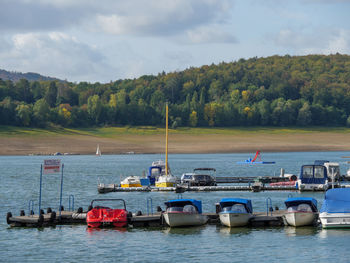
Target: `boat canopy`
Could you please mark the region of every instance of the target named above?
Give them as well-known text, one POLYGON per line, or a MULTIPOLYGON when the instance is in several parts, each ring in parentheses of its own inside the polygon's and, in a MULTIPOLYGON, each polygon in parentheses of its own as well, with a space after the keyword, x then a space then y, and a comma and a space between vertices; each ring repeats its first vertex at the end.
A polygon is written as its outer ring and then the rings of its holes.
POLYGON ((250 199, 234 198, 223 198, 220 202, 220 207, 223 208, 227 206, 231 206, 235 204, 243 204, 248 212, 251 213, 253 212, 252 204, 250 199))
POLYGON ((167 202, 165 202, 165 204, 167 208, 174 207, 183 207, 186 205, 193 205, 197 208, 198 212, 198 213, 202 213, 202 205, 201 201, 193 199, 173 199, 175 200, 170 200, 167 202))
POLYGON ((325 184, 325 183, 327 179, 327 170, 325 166, 321 165, 303 165, 301 168, 300 179, 302 184, 325 184))
POLYGON ((327 191, 325 195, 325 199, 321 208, 320 212, 335 213, 350 213, 350 188, 334 188, 336 189, 331 189, 327 191))
POLYGON ((157 177, 160 175, 161 175, 162 169, 162 167, 160 166, 150 166, 149 169, 148 177, 150 181, 150 184, 153 185, 155 184, 156 178, 157 177), (152 171, 154 170, 152 169, 158 170, 158 171, 157 175, 158 174, 156 177, 152 171))
POLYGON ((288 208, 293 206, 297 206, 300 204, 306 204, 310 205, 311 208, 313 212, 317 212, 317 200, 313 199, 315 198, 303 197, 296 197, 294 198, 288 198, 285 202, 286 207, 288 208))

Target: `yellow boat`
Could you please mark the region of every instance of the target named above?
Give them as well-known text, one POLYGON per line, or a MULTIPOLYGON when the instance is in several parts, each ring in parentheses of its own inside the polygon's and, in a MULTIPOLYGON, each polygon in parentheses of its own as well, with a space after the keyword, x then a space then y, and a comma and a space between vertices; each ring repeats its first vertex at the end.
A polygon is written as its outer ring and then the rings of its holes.
POLYGON ((122 188, 135 187, 142 187, 140 179, 140 177, 136 176, 130 176, 126 178, 122 181, 121 182, 121 186, 122 188))

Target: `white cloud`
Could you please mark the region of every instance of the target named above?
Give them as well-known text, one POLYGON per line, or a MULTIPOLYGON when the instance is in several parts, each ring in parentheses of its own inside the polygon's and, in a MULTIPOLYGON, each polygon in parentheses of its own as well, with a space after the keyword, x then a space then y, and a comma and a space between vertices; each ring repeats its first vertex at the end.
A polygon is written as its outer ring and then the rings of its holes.
POLYGON ((47 34, 39 33, 15 34, 11 40, 7 40, 10 44, 12 48, 0 49, 0 60, 2 65, 7 65, 3 68, 25 72, 36 72, 47 75, 65 79, 69 76, 74 76, 74 78, 68 80, 77 81, 84 80, 95 81, 104 77, 104 69, 112 67, 106 65, 104 57, 99 51, 92 47, 83 43, 79 42, 76 38, 60 32, 51 32, 47 34))
POLYGON ((350 30, 340 29, 322 28, 318 28, 311 31, 299 31, 288 29, 284 29, 279 32, 274 39, 275 43, 280 46, 293 49, 295 53, 309 54, 312 53, 330 54, 335 53, 350 53, 350 30))
POLYGON ((213 26, 215 27, 202 27, 187 31, 187 35, 190 42, 195 44, 204 43, 237 43, 238 41, 236 37, 232 34, 224 31, 219 27, 213 26))

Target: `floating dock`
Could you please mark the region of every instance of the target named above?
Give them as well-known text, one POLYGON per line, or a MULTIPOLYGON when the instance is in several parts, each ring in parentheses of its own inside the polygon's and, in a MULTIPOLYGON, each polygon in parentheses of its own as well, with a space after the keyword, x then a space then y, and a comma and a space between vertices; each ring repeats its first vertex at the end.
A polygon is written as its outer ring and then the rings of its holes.
POLYGON ((215 186, 190 186, 168 187, 155 187, 151 186, 143 187, 121 187, 116 184, 104 184, 100 183, 98 186, 98 192, 102 194, 110 192, 161 192, 159 191, 171 192, 200 191, 263 191, 268 190, 285 191, 289 190, 290 191, 294 190, 295 191, 297 190, 295 186, 272 186, 261 184, 256 185, 252 184, 248 185, 237 185, 215 186))
MULTIPOLYGON (((50 227, 58 225, 77 224, 81 224, 86 225, 86 216, 87 212, 69 211, 61 211, 61 218, 55 217, 55 212, 38 215, 30 215, 14 216, 10 213, 7 214, 7 223, 12 227, 32 227, 37 228, 46 227, 50 227)), ((278 210, 271 212, 261 212, 255 213, 248 226, 252 227, 281 226, 286 225, 284 218, 285 210, 278 210)), ((143 215, 138 211, 138 215, 134 214, 129 218, 129 225, 136 227, 160 227, 167 226, 161 212, 159 212, 152 214, 143 215)), ((220 225, 219 214, 215 213, 202 213, 208 216, 209 219, 207 224, 215 224, 220 225)))

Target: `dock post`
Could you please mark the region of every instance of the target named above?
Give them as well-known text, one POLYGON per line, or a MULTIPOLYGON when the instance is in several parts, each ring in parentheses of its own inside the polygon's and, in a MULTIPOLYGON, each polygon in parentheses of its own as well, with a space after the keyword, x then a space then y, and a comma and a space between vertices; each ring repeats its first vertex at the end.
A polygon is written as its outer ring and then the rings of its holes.
POLYGON ((63 186, 63 176, 64 164, 62 164, 61 179, 60 194, 60 198, 59 213, 59 221, 61 218, 62 202, 62 198, 63 186))
POLYGON ((41 163, 40 176, 40 180, 39 195, 39 200, 38 211, 38 215, 40 215, 41 206, 41 202, 42 188, 42 168, 43 168, 41 163))

